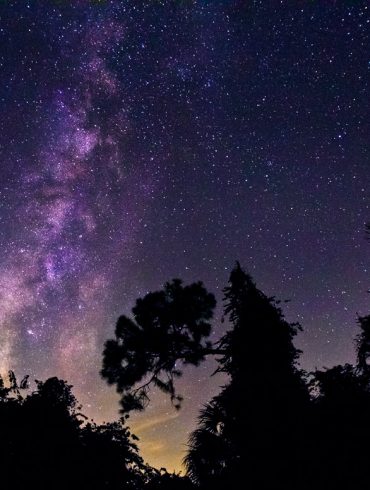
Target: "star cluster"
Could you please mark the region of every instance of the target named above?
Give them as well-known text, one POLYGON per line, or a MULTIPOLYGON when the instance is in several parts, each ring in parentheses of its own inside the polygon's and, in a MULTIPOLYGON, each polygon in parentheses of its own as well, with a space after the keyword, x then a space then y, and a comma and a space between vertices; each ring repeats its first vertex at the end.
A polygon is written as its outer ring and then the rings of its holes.
MULTIPOLYGON (((305 329, 296 341, 304 351, 301 364, 308 368, 352 360, 357 313, 368 313, 369 253, 363 226, 370 220, 369 124, 370 8, 365 1, 211 0, 23 1, 3 0, 0 5, 0 243, 0 368, 40 378, 56 374, 72 383, 88 414, 99 420, 117 417, 118 399, 99 377, 103 342, 112 334, 116 316, 129 311, 137 297, 177 276, 187 281, 202 279, 219 300, 233 262, 238 259, 266 293, 292 300, 283 307, 290 320, 299 320, 305 329)), ((193 427, 198 408, 216 392, 223 379, 209 378, 213 366, 209 362, 199 369, 189 370, 179 386, 185 396, 184 409, 177 414, 161 396, 154 397, 152 407, 131 422, 142 440, 143 455, 155 465, 179 469, 189 430, 193 427)), ((219 310, 215 320, 214 339, 223 331, 219 310)))

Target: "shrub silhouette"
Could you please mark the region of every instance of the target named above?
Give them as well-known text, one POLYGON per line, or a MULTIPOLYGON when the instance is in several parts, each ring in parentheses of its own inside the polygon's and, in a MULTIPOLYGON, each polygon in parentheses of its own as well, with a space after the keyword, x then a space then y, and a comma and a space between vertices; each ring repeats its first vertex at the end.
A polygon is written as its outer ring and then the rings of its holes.
POLYGON ((145 467, 137 451, 134 438, 121 422, 99 425, 92 423, 86 423, 86 417, 79 413, 80 408, 70 386, 64 381, 54 377, 42 382, 36 380, 36 390, 29 394, 25 393, 27 387, 25 379, 18 385, 15 376, 11 371, 9 387, 1 378, 0 421, 0 456, 4 471, 2 476, 1 489, 22 489, 26 488, 51 489, 120 489, 125 483, 127 488, 142 488, 137 485, 143 481, 143 473, 145 467))

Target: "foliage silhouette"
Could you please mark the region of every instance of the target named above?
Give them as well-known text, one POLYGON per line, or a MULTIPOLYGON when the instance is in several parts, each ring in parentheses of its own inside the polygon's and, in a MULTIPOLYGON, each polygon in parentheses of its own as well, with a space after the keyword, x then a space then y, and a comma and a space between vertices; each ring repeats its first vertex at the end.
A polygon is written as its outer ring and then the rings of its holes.
POLYGON ((370 371, 370 367, 369 363, 370 359, 370 315, 363 317, 359 317, 358 322, 360 326, 361 331, 357 338, 356 346, 357 356, 357 365, 359 369, 363 376, 369 376, 370 371))
POLYGON ((138 299, 133 309, 134 321, 124 315, 118 319, 115 331, 115 338, 107 341, 104 348, 102 376, 111 384, 115 384, 121 396, 122 411, 142 410, 149 400, 148 392, 153 384, 169 395, 175 407, 180 408, 181 396, 176 393, 174 379, 182 375, 181 364, 198 365, 211 350, 211 343, 206 340, 211 330, 210 320, 216 303, 213 295, 207 292, 201 282, 183 286, 179 279, 166 284, 162 291, 147 294, 143 299, 138 299))
POLYGON ((86 417, 79 413, 80 407, 71 390, 71 386, 57 378, 50 378, 44 382, 36 381, 36 390, 29 394, 24 393, 27 388, 25 379, 18 386, 14 373, 10 372, 8 386, 1 378, 0 421, 0 457, 4 470, 1 482, 1 488, 10 489, 36 488, 41 489, 100 489, 104 488, 121 489, 123 484, 128 489, 143 488, 146 467, 138 453, 134 438, 126 427, 119 422, 112 423, 99 426, 93 423, 86 423, 86 417))
POLYGON ((313 400, 312 425, 315 429, 315 440, 313 445, 315 457, 311 459, 310 488, 345 489, 349 488, 364 489, 369 487, 367 464, 369 456, 369 449, 368 444, 370 433, 368 418, 370 407, 370 397, 368 379, 359 372, 358 367, 347 364, 315 373, 314 380, 319 388, 319 392, 313 400))
POLYGON ((303 419, 308 410, 309 396, 303 373, 296 367, 299 351, 293 346, 293 339, 300 325, 286 322, 276 300, 265 295, 258 289, 249 275, 237 264, 231 273, 228 287, 225 288, 225 314, 232 328, 219 340, 219 345, 225 353, 219 360, 219 370, 228 373, 231 381, 201 412, 198 428, 190 435, 188 456, 184 459, 190 477, 202 487, 221 489, 228 485, 237 486, 239 481, 245 481, 252 489, 275 488, 278 481, 284 484, 284 488, 295 488, 295 473, 291 467, 291 454, 293 449, 298 452, 304 429, 303 419))
MULTIPOLYGON (((311 427, 314 427, 315 441, 311 445, 315 452, 315 457, 309 458, 309 463, 312 470, 307 481, 307 489, 313 487, 342 490, 352 488, 363 490, 369 488, 368 464, 370 453, 369 449, 370 431, 369 417, 370 405, 370 315, 357 318, 361 330, 355 341, 355 345, 357 357, 355 366, 348 364, 335 366, 329 369, 318 370, 313 374, 311 383, 313 408, 310 419, 311 427)), ((368 237, 370 232, 370 223, 366 227, 368 237)))
POLYGON ((145 486, 145 490, 196 490, 190 479, 186 477, 183 477, 179 474, 173 473, 169 473, 164 467, 159 470, 151 468, 148 473, 149 477, 148 481, 145 486))
POLYGON ((189 476, 198 484, 212 488, 222 488, 242 477, 248 460, 249 482, 256 488, 267 488, 279 474, 288 489, 289 480, 294 481, 287 456, 301 444, 304 427, 303 421, 309 408, 309 395, 304 374, 295 366, 300 352, 293 346, 293 339, 300 327, 285 320, 277 300, 268 297, 257 288, 252 279, 237 263, 231 274, 229 284, 225 291, 225 316, 231 329, 213 345, 207 339, 215 301, 199 282, 185 287, 177 280, 166 284, 163 291, 151 293, 137 302, 133 312, 135 321, 121 316, 115 330, 116 339, 107 341, 103 356, 103 375, 122 395, 121 403, 124 411, 144 408, 149 399, 148 391, 153 384, 170 394, 171 399, 178 401, 173 379, 180 374, 179 363, 199 364, 210 354, 217 356, 218 370, 230 375, 230 383, 206 406, 201 414, 199 428, 191 435, 189 453, 185 460, 189 476), (263 471, 267 464, 271 472, 263 471))
POLYGON ((19 382, 11 370, 6 382, 0 376, 0 460, 3 466, 1 485, 5 490, 30 488, 63 490, 67 489, 112 490, 221 490, 243 486, 255 490, 364 490, 369 488, 368 464, 370 453, 370 315, 357 318, 360 330, 355 340, 356 363, 336 366, 307 374, 298 367, 299 351, 292 342, 300 328, 299 324, 286 322, 278 300, 264 294, 237 263, 224 290, 224 319, 229 330, 214 344, 209 341, 215 299, 200 282, 185 287, 179 279, 166 284, 163 291, 150 293, 135 303, 132 320, 122 315, 116 325, 115 338, 105 344, 102 373, 109 383, 115 384, 122 397, 121 403, 124 416, 118 421, 98 425, 83 415, 70 385, 56 377, 36 382, 34 391, 30 392, 27 376, 19 382), (190 435, 188 453, 185 459, 187 477, 152 468, 145 464, 138 451, 137 439, 125 424, 129 410, 144 408, 149 401, 149 390, 153 384, 169 395, 174 406, 180 408, 181 397, 176 393, 175 381, 186 364, 198 365, 209 355, 214 355, 218 364, 217 371, 228 375, 228 383, 201 409, 197 429, 190 435))
MULTIPOLYGON (((300 351, 292 344, 300 324, 287 322, 276 299, 265 295, 237 263, 231 273, 229 283, 224 292, 224 317, 230 329, 213 345, 208 339, 215 300, 200 283, 184 287, 179 280, 167 283, 163 291, 151 293, 137 303, 133 310, 134 321, 124 316, 118 320, 115 339, 106 342, 102 375, 122 394, 122 408, 126 413, 133 409, 143 409, 149 401, 148 391, 153 384, 169 394, 175 405, 178 401, 174 381, 185 363, 197 365, 208 355, 215 355, 218 363, 217 371, 229 375, 229 383, 201 410, 197 429, 190 435, 188 453, 185 459, 188 476, 200 490, 218 490, 243 486, 256 490, 368 489, 369 485, 367 469, 369 455, 370 425, 367 418, 370 411, 369 367, 370 349, 370 316, 359 317, 360 332, 356 340, 357 361, 355 365, 346 364, 308 374, 297 366, 300 351), (187 309, 193 304, 191 321, 187 309)), ((150 484, 170 485, 175 481, 159 472, 150 484)))

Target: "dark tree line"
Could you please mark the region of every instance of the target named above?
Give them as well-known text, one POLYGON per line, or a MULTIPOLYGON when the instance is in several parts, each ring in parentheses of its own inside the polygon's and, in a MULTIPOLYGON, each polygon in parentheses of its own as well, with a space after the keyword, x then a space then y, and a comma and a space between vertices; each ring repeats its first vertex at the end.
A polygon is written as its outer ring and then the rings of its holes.
POLYGON ((117 489, 122 487, 137 488, 144 465, 137 451, 135 442, 128 429, 118 422, 99 425, 89 422, 80 414, 78 405, 69 385, 57 378, 51 378, 44 382, 36 381, 36 391, 29 392, 26 378, 18 385, 14 374, 10 373, 8 386, 1 379, 0 392, 0 460, 2 467, 0 486, 5 489, 35 488, 40 489, 100 489, 104 488, 117 489))
POLYGON ((115 384, 121 396, 122 413, 144 409, 148 402, 151 387, 155 386, 168 394, 177 409, 181 404, 181 396, 176 391, 175 381, 186 364, 198 365, 209 355, 217 356, 218 371, 228 374, 229 382, 201 411, 197 429, 190 435, 188 453, 184 460, 188 475, 196 486, 203 490, 246 487, 255 490, 370 489, 367 461, 370 455, 370 316, 359 318, 360 333, 356 339, 357 361, 353 366, 348 364, 310 373, 302 372, 297 363, 300 352, 294 347, 293 340, 301 326, 285 321, 279 301, 266 295, 258 289, 250 276, 237 264, 224 291, 224 315, 230 329, 213 345, 208 339, 215 301, 200 282, 186 287, 178 280, 166 284, 163 291, 149 294, 138 301, 133 309, 133 320, 123 316, 118 320, 114 339, 108 341, 105 346, 102 375, 111 384, 115 384))
POLYGON ((0 377, 0 462, 2 469, 0 480, 0 489, 77 490, 116 490, 120 489, 141 490, 166 490, 171 488, 170 483, 180 490, 189 490, 190 483, 187 479, 152 468, 145 464, 139 454, 136 444, 137 438, 131 434, 123 419, 119 421, 99 425, 89 420, 79 412, 81 408, 67 383, 57 378, 50 378, 44 382, 36 381, 36 389, 30 393, 27 377, 18 383, 12 371, 7 384, 0 377))
POLYGON ((185 286, 179 279, 167 283, 161 291, 150 293, 135 303, 132 319, 122 315, 116 323, 115 338, 107 341, 103 355, 102 376, 121 393, 122 418, 116 422, 98 425, 84 417, 68 383, 57 378, 37 382, 32 392, 25 377, 19 384, 12 371, 6 384, 0 377, 0 463, 2 467, 0 488, 9 489, 35 488, 39 489, 134 490, 216 490, 246 488, 253 490, 364 490, 369 488, 368 462, 370 454, 370 316, 358 318, 360 332, 356 339, 357 362, 310 373, 303 372, 298 365, 300 352, 292 343, 301 325, 286 321, 279 301, 259 290, 250 276, 237 264, 231 273, 228 285, 224 290, 224 319, 227 331, 217 342, 209 341, 216 300, 200 282, 185 286), (144 409, 150 400, 150 389, 155 387, 167 393, 175 408, 180 410, 182 398, 176 389, 176 381, 186 365, 200 365, 208 356, 215 356, 219 372, 227 373, 228 382, 201 411, 196 430, 190 435, 187 455, 184 460, 187 477, 151 468, 140 457, 134 436, 126 424, 130 411, 144 409))

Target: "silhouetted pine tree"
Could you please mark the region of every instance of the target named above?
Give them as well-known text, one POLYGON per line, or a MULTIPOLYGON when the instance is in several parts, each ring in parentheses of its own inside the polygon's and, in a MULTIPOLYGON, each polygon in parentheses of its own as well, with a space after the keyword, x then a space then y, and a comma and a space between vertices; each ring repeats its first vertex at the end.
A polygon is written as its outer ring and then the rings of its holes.
POLYGON ((220 339, 219 346, 224 353, 219 360, 219 370, 230 374, 230 383, 202 410, 198 429, 191 435, 189 452, 185 460, 190 476, 204 488, 224 488, 228 485, 237 485, 237 480, 242 479, 254 490, 273 488, 295 488, 297 471, 301 466, 303 446, 302 440, 309 399, 307 389, 301 373, 296 366, 299 351, 292 345, 299 326, 286 321, 274 298, 269 298, 257 288, 250 276, 238 264, 231 273, 228 286, 225 290, 225 314, 232 328, 220 339))
POLYGON ((143 298, 138 299, 132 311, 133 319, 123 315, 116 321, 115 338, 106 341, 103 356, 103 367, 101 373, 109 384, 115 384, 118 392, 121 396, 122 411, 143 410, 149 401, 149 392, 152 385, 167 393, 176 408, 180 408, 181 398, 176 392, 174 380, 182 375, 182 366, 189 364, 198 366, 204 359, 206 355, 213 352, 207 339, 212 331, 210 322, 216 302, 214 296, 206 291, 201 282, 183 286, 182 281, 176 279, 166 284, 163 290, 149 293, 143 298))

